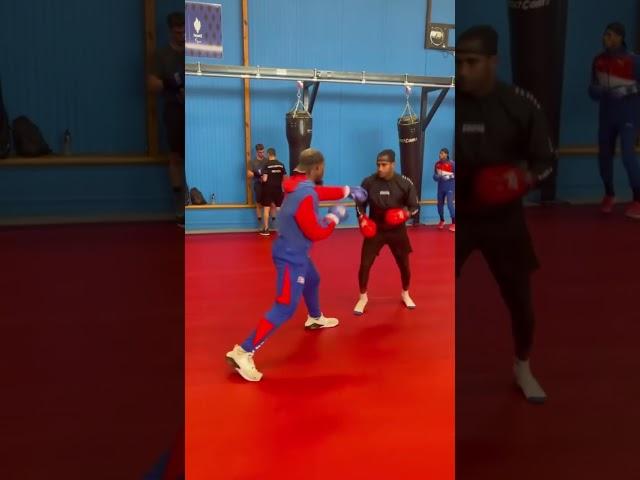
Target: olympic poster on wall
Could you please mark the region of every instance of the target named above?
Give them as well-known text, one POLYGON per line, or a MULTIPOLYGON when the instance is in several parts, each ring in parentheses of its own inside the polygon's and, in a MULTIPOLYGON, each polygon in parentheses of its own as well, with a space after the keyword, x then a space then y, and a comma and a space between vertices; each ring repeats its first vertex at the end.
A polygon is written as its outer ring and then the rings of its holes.
POLYGON ((185 4, 186 22, 185 29, 185 47, 187 56, 209 57, 220 58, 223 56, 221 5, 209 3, 187 1, 185 4))

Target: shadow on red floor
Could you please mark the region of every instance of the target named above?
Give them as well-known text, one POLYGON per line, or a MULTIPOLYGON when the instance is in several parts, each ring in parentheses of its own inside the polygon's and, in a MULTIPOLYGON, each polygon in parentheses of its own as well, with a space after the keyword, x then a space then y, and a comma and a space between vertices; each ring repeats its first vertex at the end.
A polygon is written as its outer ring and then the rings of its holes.
POLYGON ((529 222, 542 267, 534 276, 534 299, 538 326, 532 368, 550 397, 545 406, 530 406, 523 401, 512 383, 511 370, 512 353, 509 320, 498 291, 481 257, 474 255, 466 265, 456 291, 456 478, 461 480, 617 479, 640 478, 637 460, 640 420, 637 404, 640 393, 640 357, 638 348, 640 336, 640 224, 622 216, 621 212, 603 219, 593 207, 568 207, 552 209, 530 209, 529 222))
POLYGON ((183 304, 183 231, 172 224, 123 224, 0 229, 1 301, 0 359, 2 382, 2 408, 0 418, 3 445, 0 479, 140 479, 172 444, 181 426, 183 406, 183 304))
POLYGON ((400 305, 400 278, 390 253, 385 250, 374 266, 371 277, 368 311, 359 318, 351 313, 358 295, 357 278, 361 240, 358 230, 342 230, 314 246, 312 254, 321 276, 321 300, 324 313, 340 318, 341 326, 331 330, 306 332, 303 327, 306 312, 301 304, 295 317, 274 334, 256 354, 256 364, 265 374, 261 383, 247 383, 230 370, 224 360, 225 352, 248 335, 275 298, 274 271, 269 252, 274 237, 265 238, 252 234, 189 236, 186 242, 187 291, 186 372, 187 477, 191 480, 316 479, 389 479, 411 477, 452 480, 454 459, 453 268, 454 235, 422 227, 410 230, 414 251, 412 258, 413 280, 412 296, 419 308, 411 312, 400 305))

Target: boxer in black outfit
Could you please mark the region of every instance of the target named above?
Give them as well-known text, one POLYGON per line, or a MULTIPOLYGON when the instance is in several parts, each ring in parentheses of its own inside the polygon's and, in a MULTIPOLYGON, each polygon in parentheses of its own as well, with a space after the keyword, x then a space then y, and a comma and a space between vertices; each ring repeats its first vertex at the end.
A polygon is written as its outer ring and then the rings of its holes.
POLYGON ((409 295, 410 277, 411 279, 409 256, 412 250, 405 223, 410 218, 418 213, 419 205, 415 186, 409 178, 395 173, 395 152, 391 150, 384 150, 377 155, 377 173, 365 178, 361 185, 367 191, 367 199, 363 202, 356 202, 360 227, 364 239, 362 247, 359 274, 360 297, 354 309, 354 314, 361 316, 368 301, 367 288, 370 271, 376 258, 383 247, 387 244, 400 270, 402 285, 401 299, 407 308, 415 308, 415 304, 409 295), (369 217, 365 214, 368 205, 369 217))
POLYGON ((543 403, 547 396, 532 374, 528 363, 533 341, 534 319, 531 292, 531 274, 539 265, 525 220, 522 198, 527 192, 550 174, 555 154, 549 135, 544 114, 534 97, 523 89, 498 82, 496 75, 498 35, 491 26, 471 27, 460 36, 456 49, 456 133, 457 175, 456 182, 457 200, 456 277, 471 253, 477 249, 481 252, 499 286, 501 294, 510 313, 515 347, 514 373, 516 381, 529 401, 533 403, 543 403))

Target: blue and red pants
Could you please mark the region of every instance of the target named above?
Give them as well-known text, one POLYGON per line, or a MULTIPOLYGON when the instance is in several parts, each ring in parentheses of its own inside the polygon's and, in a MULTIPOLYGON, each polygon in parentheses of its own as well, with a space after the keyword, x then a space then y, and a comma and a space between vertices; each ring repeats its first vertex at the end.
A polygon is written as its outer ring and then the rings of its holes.
POLYGON ((273 258, 277 274, 276 298, 271 308, 261 319, 257 327, 241 345, 245 351, 252 352, 259 348, 274 331, 294 315, 300 301, 303 297, 310 316, 316 318, 321 316, 319 300, 319 289, 320 277, 311 259, 306 253, 298 254, 274 249, 273 258))

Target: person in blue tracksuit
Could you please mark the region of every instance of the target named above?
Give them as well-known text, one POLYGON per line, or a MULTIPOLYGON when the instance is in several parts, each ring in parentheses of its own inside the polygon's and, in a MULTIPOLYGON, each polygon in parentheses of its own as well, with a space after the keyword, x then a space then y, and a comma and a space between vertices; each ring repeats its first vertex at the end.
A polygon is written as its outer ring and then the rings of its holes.
POLYGON ((444 213, 444 203, 446 201, 451 220, 451 225, 448 230, 455 232, 455 209, 454 205, 455 185, 455 164, 449 157, 449 152, 447 148, 442 148, 439 153, 439 159, 434 166, 434 171, 433 180, 437 182, 437 207, 440 220, 438 224, 438 229, 443 229, 445 224, 444 213))
POLYGON ((299 163, 296 169, 299 174, 293 176, 284 188, 286 194, 279 215, 278 237, 272 248, 272 258, 277 271, 276 298, 271 308, 260 320, 256 329, 240 344, 226 354, 227 361, 238 374, 248 381, 260 381, 263 374, 256 369, 253 359, 254 353, 276 329, 293 316, 301 299, 304 298, 308 311, 305 327, 309 329, 330 328, 338 325, 338 319, 325 317, 320 307, 319 294, 320 277, 309 255, 309 251, 313 242, 327 238, 334 230, 337 225, 347 217, 346 207, 340 205, 331 207, 328 213, 323 219, 319 219, 318 206, 320 200, 340 200, 349 196, 360 201, 365 193, 361 187, 339 187, 317 186, 324 173, 324 157, 320 151, 313 149, 307 149, 300 153, 299 163))
POLYGON ((640 57, 628 52, 625 41, 625 28, 620 22, 614 22, 607 26, 603 35, 604 51, 596 56, 593 62, 589 96, 599 102, 599 169, 605 192, 601 207, 602 213, 611 213, 615 202, 613 163, 616 141, 620 137, 622 160, 628 175, 629 182, 633 192, 633 201, 626 211, 626 215, 635 219, 640 219, 640 164, 635 153, 635 144, 640 125, 640 98, 638 84, 640 77, 640 57))

